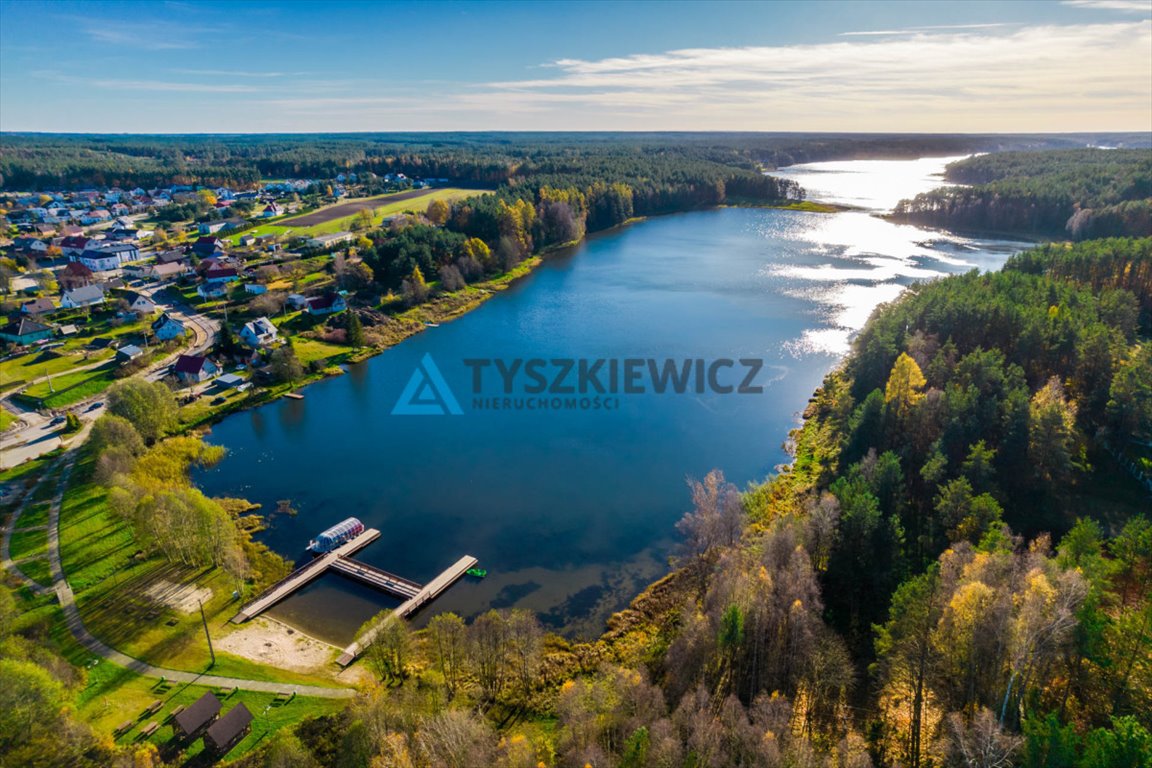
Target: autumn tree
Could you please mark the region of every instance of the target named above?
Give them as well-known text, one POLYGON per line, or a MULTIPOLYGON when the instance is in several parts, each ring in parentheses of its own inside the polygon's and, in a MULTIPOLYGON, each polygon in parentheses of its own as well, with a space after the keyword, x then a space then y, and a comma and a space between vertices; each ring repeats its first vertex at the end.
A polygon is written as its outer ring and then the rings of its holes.
POLYGON ((901 353, 894 364, 885 387, 884 401, 892 410, 899 423, 904 423, 910 410, 924 398, 923 390, 927 382, 919 366, 913 358, 906 353, 901 353))
POLYGON ((447 221, 450 214, 450 209, 448 205, 444 200, 438 199, 434 199, 428 203, 426 211, 426 217, 432 225, 440 226, 444 225, 447 221))
POLYGON ((452 613, 443 613, 436 616, 428 623, 427 634, 430 640, 437 670, 442 678, 450 700, 454 699, 461 687, 466 669, 467 638, 468 638, 466 625, 460 617, 452 613))
POLYGON ((268 364, 275 382, 292 384, 304 377, 304 369, 296 354, 294 347, 290 344, 285 344, 273 351, 268 364))
POLYGON ((169 387, 157 382, 150 382, 140 378, 128 378, 115 383, 109 389, 107 394, 108 404, 107 410, 110 414, 124 418, 130 423, 145 441, 150 442, 157 440, 175 423, 178 405, 169 387))
POLYGON ((1050 493, 1062 489, 1070 480, 1082 461, 1080 436, 1076 426, 1076 406, 1066 399, 1063 386, 1058 378, 1053 377, 1032 396, 1029 409, 1028 455, 1036 477, 1050 493))

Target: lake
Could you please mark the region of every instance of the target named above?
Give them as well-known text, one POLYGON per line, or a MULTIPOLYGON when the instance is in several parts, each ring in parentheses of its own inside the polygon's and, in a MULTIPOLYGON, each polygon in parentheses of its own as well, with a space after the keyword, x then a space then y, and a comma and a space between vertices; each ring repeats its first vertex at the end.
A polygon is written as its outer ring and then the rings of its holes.
MULTIPOLYGON (((996 270, 1022 243, 965 238, 889 223, 870 214, 938 183, 944 159, 918 161, 819 163, 782 170, 810 190, 810 198, 853 204, 863 209, 833 214, 730 208, 662 217, 594 236, 568 252, 550 257, 531 275, 464 317, 420 334, 335 378, 309 386, 303 401, 284 400, 228 417, 213 428, 209 440, 229 450, 220 465, 195 477, 208 495, 245 497, 271 510, 287 498, 299 514, 275 517, 260 539, 288 558, 302 562, 307 541, 322 529, 352 515, 384 534, 357 557, 411 579, 425 582, 464 554, 476 555, 490 575, 482 581, 461 581, 416 620, 447 609, 468 617, 495 606, 534 609, 548 626, 571 637, 595 637, 610 614, 667 571, 675 543, 674 524, 691 505, 685 480, 719 468, 740 487, 764 478, 788 458, 782 445, 810 396, 877 304, 894 299, 911 282, 975 268, 996 270), (496 362, 483 369, 467 362, 533 360, 690 360, 755 359, 763 362, 755 380, 762 394, 704 391, 618 394, 609 410, 487 410, 473 397, 474 371, 482 371, 481 395, 503 398, 496 362), (421 362, 430 359, 459 406, 459 415, 392 415, 421 362)), ((395 601, 336 575, 328 575, 271 610, 271 615, 331 643, 346 644, 365 620, 395 601)), ((413 389, 415 401, 444 404, 446 398, 424 365, 413 389)))

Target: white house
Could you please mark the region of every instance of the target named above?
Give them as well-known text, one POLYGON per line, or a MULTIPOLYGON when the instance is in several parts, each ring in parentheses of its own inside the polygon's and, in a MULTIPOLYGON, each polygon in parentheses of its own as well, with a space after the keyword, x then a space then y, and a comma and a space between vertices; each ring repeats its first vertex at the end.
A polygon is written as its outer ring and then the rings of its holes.
POLYGON ((89 285, 76 288, 64 293, 61 302, 62 308, 77 308, 97 305, 102 304, 105 300, 105 296, 103 291, 99 285, 89 285))
POLYGON ((95 247, 91 244, 75 259, 95 272, 115 270, 127 263, 138 260, 140 256, 139 248, 135 245, 130 243, 113 243, 101 244, 95 247))
POLYGON ((115 253, 106 252, 102 250, 87 249, 80 254, 77 260, 82 264, 95 272, 111 271, 119 268, 121 264, 119 255, 115 253))
POLYGON ((189 272, 190 268, 184 262, 171 262, 153 264, 146 274, 146 276, 156 280, 168 280, 177 278, 189 272))
POLYGON ((335 293, 330 293, 322 296, 314 297, 307 299, 305 310, 309 315, 315 316, 319 316, 338 313, 347 309, 347 303, 343 296, 335 293))
POLYGON ((312 248, 323 248, 330 247, 353 240, 355 236, 350 232, 337 232, 311 238, 307 241, 307 245, 312 248))
POLYGON ((206 381, 218 374, 220 369, 216 364, 204 357, 188 355, 181 355, 173 366, 172 371, 183 384, 192 384, 206 381))
POLYGON ((198 232, 202 235, 209 235, 217 233, 226 228, 230 224, 226 221, 222 220, 215 220, 217 221, 201 222, 198 226, 198 232))
POLYGON ((262 317, 245 324, 239 335, 241 340, 252 348, 267 347, 278 340, 278 330, 268 318, 262 317))
POLYGON ((166 341, 181 338, 186 334, 186 327, 182 322, 172 317, 165 313, 151 324, 152 331, 158 341, 166 341))
POLYGON ((221 282, 215 283, 203 282, 197 288, 197 293, 201 298, 206 299, 219 298, 227 295, 229 288, 227 283, 221 282))
POLYGON ((129 302, 129 309, 134 312, 144 315, 149 315, 156 311, 157 306, 149 297, 139 293, 131 292, 125 297, 129 302))

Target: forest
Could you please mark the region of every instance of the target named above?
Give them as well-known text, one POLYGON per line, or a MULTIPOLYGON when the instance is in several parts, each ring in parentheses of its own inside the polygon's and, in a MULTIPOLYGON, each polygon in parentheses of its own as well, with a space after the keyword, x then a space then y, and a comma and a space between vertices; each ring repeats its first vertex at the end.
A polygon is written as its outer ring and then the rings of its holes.
POLYGON ((607 183, 640 178, 635 171, 653 168, 655 181, 671 181, 667 169, 677 169, 701 179, 701 168, 689 169, 685 163, 708 167, 709 178, 730 175, 733 169, 750 171, 818 160, 942 156, 1014 149, 1069 148, 1105 140, 1147 147, 1148 137, 1140 134, 1006 136, 990 135, 700 133, 505 133, 121 136, 5 133, 0 141, 0 190, 31 190, 118 186, 151 188, 173 184, 250 187, 267 178, 332 178, 343 172, 402 173, 418 178, 450 178, 455 183, 494 187, 529 178, 592 172, 607 183))
POLYGON ((965 186, 943 187, 900 202, 893 213, 894 219, 940 227, 1041 237, 1069 237, 1076 240, 1116 236, 1146 237, 1152 234, 1152 151, 1144 149, 1083 149, 1067 151, 1007 152, 974 156, 947 165, 946 179, 965 186))
POLYGON ((245 762, 249 766, 755 766, 1148 768, 1152 747, 1152 526, 1147 516, 1147 494, 1112 460, 1113 451, 1148 445, 1152 435, 1152 349, 1148 340, 1152 238, 1044 246, 1013 258, 1001 273, 961 275, 915 286, 871 318, 844 366, 829 375, 790 440, 795 460, 786 471, 742 492, 717 471, 689 483, 691 507, 677 527, 683 541, 675 570, 614 617, 598 642, 573 644, 549 635, 529 613, 492 611, 470 622, 443 613, 420 632, 393 621, 366 657, 381 685, 339 714, 308 721, 245 762))

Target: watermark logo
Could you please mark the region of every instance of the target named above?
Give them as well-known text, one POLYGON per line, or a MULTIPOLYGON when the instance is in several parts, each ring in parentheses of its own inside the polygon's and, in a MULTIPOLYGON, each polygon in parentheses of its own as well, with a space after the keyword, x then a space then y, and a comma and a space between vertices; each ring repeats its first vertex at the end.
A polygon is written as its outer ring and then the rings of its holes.
POLYGON ((412 375, 392 411, 392 415, 462 415, 462 410, 453 393, 430 355, 425 354, 412 375))
MULTIPOLYGON (((623 397, 649 395, 761 395, 767 390, 760 378, 766 362, 755 358, 726 359, 579 358, 523 359, 472 358, 461 361, 470 374, 470 411, 619 411, 623 397)), ((430 355, 425 354, 392 411, 394 415, 461 415, 461 407, 430 355)))

